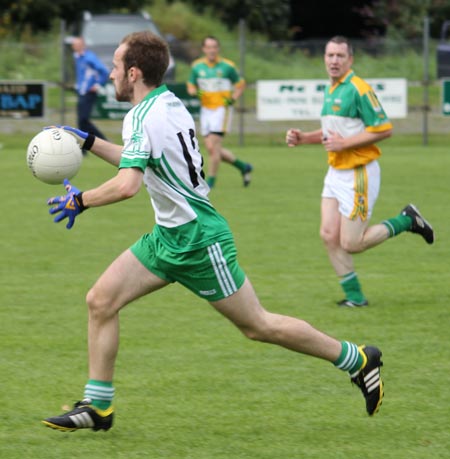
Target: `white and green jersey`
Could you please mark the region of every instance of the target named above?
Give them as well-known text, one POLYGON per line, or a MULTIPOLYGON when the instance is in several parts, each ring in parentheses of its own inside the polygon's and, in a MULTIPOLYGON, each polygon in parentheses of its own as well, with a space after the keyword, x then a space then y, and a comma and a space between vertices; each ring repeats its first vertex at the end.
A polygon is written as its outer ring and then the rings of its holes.
POLYGON ((194 121, 182 102, 163 85, 149 93, 142 101, 128 112, 124 120, 122 134, 124 147, 119 168, 140 168, 144 173, 144 183, 148 191, 155 214, 156 225, 154 232, 165 246, 175 252, 185 252, 195 250, 210 245, 212 241, 218 241, 232 238, 227 222, 214 208, 208 198, 209 188, 203 177, 202 166, 203 162, 195 133, 194 121))

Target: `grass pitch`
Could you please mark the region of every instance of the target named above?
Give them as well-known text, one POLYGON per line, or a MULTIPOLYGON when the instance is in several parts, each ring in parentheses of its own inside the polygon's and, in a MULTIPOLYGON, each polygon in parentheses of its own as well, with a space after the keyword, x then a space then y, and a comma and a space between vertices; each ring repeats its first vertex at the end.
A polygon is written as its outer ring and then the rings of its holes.
MULTIPOLYGON (((0 456, 10 459, 45 458, 291 459, 358 458, 433 459, 450 457, 449 410, 450 361, 448 335, 450 213, 447 204, 450 169, 449 139, 433 137, 428 147, 422 147, 420 137, 396 137, 382 143, 382 188, 372 221, 377 222, 394 215, 409 202, 414 202, 436 229, 436 244, 428 247, 419 236, 404 234, 356 257, 356 268, 371 305, 364 309, 339 309, 334 303, 343 296, 318 235, 320 194, 326 167, 326 156, 320 147, 289 149, 282 144, 283 133, 278 141, 251 137, 244 148, 227 141, 239 156, 255 164, 254 181, 248 189, 242 188, 240 174, 223 163, 211 200, 228 219, 234 231, 242 265, 267 309, 301 317, 334 337, 380 346, 384 354, 385 399, 379 414, 370 419, 365 413, 364 401, 358 389, 350 385, 348 377, 327 363, 270 346, 248 341, 206 303, 176 284, 127 306, 121 313, 121 344, 115 376, 117 417, 114 428, 107 433, 86 431, 65 434, 45 428, 39 420, 61 412, 61 407, 80 399, 87 376, 85 292, 113 258, 153 226, 153 216, 145 189, 131 201, 83 213, 69 232, 63 224, 55 225, 47 212, 46 198, 64 192, 62 187, 40 184, 27 169, 24 152, 31 135, 4 136, 0 152, 1 178, 0 250, 1 255, 0 324, 2 350, 0 354, 0 456)), ((114 169, 90 155, 73 181, 81 190, 98 184, 115 173, 114 169)))

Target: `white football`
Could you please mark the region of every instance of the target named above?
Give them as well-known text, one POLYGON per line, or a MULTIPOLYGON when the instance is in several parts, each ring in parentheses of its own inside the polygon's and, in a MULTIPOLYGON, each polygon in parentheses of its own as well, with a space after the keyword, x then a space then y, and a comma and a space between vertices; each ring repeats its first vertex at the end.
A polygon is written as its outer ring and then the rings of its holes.
POLYGON ((74 136, 65 131, 61 128, 48 128, 37 134, 30 142, 27 149, 27 163, 29 168, 35 177, 44 182, 50 184, 61 184, 65 178, 69 179, 75 176, 81 167, 82 159, 82 152, 80 147, 74 136))

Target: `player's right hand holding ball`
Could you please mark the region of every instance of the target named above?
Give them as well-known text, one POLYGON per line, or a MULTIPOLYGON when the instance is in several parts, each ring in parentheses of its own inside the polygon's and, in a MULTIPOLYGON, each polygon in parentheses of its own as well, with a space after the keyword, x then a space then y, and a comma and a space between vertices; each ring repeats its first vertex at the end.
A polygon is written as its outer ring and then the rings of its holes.
POLYGON ((90 150, 95 140, 95 136, 89 133, 73 127, 65 125, 60 127, 72 135, 73 135, 83 150, 90 150))
POLYGON ((60 128, 72 135, 83 150, 90 150, 95 140, 95 136, 94 135, 71 126, 63 125, 55 125, 53 126, 47 126, 43 128, 45 130, 55 128, 55 127, 60 128))

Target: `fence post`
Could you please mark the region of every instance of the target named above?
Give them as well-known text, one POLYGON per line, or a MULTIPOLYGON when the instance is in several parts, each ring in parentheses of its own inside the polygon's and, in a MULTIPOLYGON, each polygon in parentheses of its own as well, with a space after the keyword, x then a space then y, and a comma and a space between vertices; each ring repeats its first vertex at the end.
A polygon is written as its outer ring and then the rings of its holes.
MULTIPOLYGON (((242 77, 245 78, 245 58, 246 48, 245 25, 245 19, 241 18, 239 21, 239 39, 240 61, 240 72, 242 77)), ((244 135, 245 105, 245 90, 239 100, 239 145, 242 146, 244 145, 244 135)))
POLYGON ((423 79, 423 122, 422 126, 423 138, 423 145, 428 145, 428 113, 430 108, 429 105, 429 83, 430 85, 429 76, 429 17, 424 17, 423 38, 423 70, 424 74, 423 79))
POLYGON ((60 27, 60 43, 61 61, 60 66, 61 64, 60 75, 60 124, 65 126, 65 113, 66 109, 65 102, 66 69, 65 68, 66 64, 65 53, 65 45, 66 25, 65 20, 61 20, 60 27))

